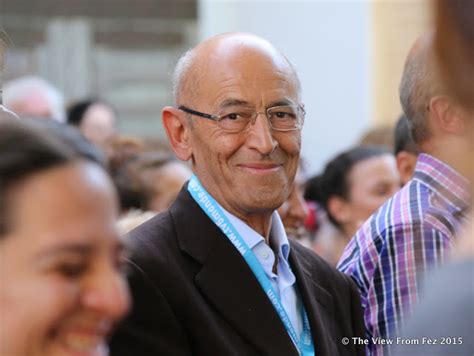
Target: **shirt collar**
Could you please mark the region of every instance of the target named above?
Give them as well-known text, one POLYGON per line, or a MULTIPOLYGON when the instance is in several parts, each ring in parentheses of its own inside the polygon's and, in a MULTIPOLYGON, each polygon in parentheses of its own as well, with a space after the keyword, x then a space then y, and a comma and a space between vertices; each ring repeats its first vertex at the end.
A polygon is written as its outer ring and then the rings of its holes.
POLYGON ((435 191, 444 199, 458 210, 463 211, 467 209, 470 204, 469 181, 450 166, 436 158, 426 153, 419 154, 414 174, 414 179, 420 181, 425 184, 431 189, 435 191))
MULTIPOLYGON (((274 211, 271 217, 271 221, 270 238, 272 243, 272 247, 276 247, 277 253, 287 261, 289 256, 290 248, 289 242, 281 219, 276 211, 274 211)), ((253 249, 258 243, 265 242, 265 238, 240 219, 226 210, 216 202, 222 210, 230 222, 241 236, 250 249, 253 249)))

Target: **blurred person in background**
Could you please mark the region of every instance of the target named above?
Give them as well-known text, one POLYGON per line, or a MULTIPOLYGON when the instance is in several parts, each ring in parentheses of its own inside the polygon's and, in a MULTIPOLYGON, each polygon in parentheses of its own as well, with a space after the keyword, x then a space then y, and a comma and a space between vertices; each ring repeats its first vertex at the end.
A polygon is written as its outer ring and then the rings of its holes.
POLYGON ((124 236, 134 228, 154 216, 155 212, 143 211, 145 198, 139 184, 136 183, 136 180, 132 180, 126 168, 129 162, 133 160, 142 153, 146 151, 146 146, 143 140, 137 137, 128 135, 116 135, 108 141, 105 149, 108 162, 108 171, 112 178, 118 192, 120 207, 120 216, 118 222, 118 227, 121 235, 124 236))
POLYGON ((33 118, 44 118, 53 119, 61 122, 65 121, 64 99, 62 93, 50 83, 41 77, 33 76, 25 76, 6 82, 4 86, 3 97, 4 105, 10 110, 14 112, 20 117, 33 118))
POLYGON ((182 188, 185 182, 191 178, 192 172, 186 165, 176 159, 168 153, 158 152, 145 152, 130 162, 130 168, 137 177, 145 194, 144 209, 150 211, 161 212, 169 208, 182 188))
POLYGON ((142 153, 131 159, 125 162, 114 177, 114 181, 118 189, 121 203, 122 215, 119 222, 121 228, 123 232, 127 232, 156 214, 169 208, 175 199, 185 183, 192 175, 192 171, 184 164, 178 161, 169 152, 155 152, 151 151, 142 153))
POLYGON ((117 205, 115 193, 110 180, 100 164, 100 159, 78 133, 68 131, 63 138, 58 126, 44 125, 38 121, 5 119, 0 122, 0 222, 0 355, 31 355, 46 356, 65 355, 104 356, 108 354, 106 340, 115 325, 127 312, 129 305, 129 296, 125 278, 122 271, 125 256, 123 247, 118 239, 116 224, 117 205))
POLYGON ((108 168, 109 172, 112 177, 118 172, 125 163, 134 158, 143 152, 147 151, 146 145, 141 138, 129 135, 122 135, 118 134, 113 137, 107 144, 106 153, 108 161, 108 168))
POLYGON ((81 132, 88 140, 102 149, 106 149, 108 142, 116 135, 116 127, 117 115, 115 109, 105 102, 99 99, 93 98, 74 103, 69 106, 67 112, 67 123, 78 128, 81 132))
POLYGON ((391 151, 393 147, 393 126, 378 126, 368 130, 362 134, 359 140, 358 145, 370 146, 374 145, 376 146, 380 146, 386 149, 391 151))
MULTIPOLYGON (((418 300, 426 272, 442 265, 450 251, 462 224, 466 222, 470 203, 468 159, 472 159, 472 145, 474 134, 474 122, 472 112, 449 94, 440 79, 434 56, 434 33, 428 33, 417 40, 410 51, 404 69, 400 86, 400 97, 403 110, 410 122, 413 138, 420 151, 413 178, 375 214, 365 223, 348 245, 338 265, 339 269, 352 277, 358 285, 365 313, 365 320, 368 338, 393 338, 401 332, 405 320, 410 315, 418 300)), ((390 347, 385 351, 383 345, 370 342, 367 349, 369 355, 379 355, 390 354, 390 347)))
POLYGON ((413 139, 409 122, 405 115, 401 115, 397 122, 394 131, 394 152, 396 159, 398 171, 399 171, 402 183, 403 186, 412 178, 418 157, 419 151, 417 146, 413 139))
POLYGON ((316 235, 313 247, 315 251, 334 265, 336 265, 345 247, 360 226, 386 201, 400 188, 400 179, 396 166, 395 158, 390 152, 379 146, 358 146, 338 155, 328 162, 322 174, 314 178, 308 183, 317 191, 316 198, 326 212, 329 222, 321 226, 316 235), (333 225, 337 230, 331 229, 333 225))
POLYGON ((306 247, 311 248, 311 241, 308 230, 305 226, 305 223, 310 210, 307 203, 304 198, 304 193, 305 175, 301 159, 296 173, 293 188, 287 200, 277 209, 288 236, 304 245, 306 247))
MULTIPOLYGON (((474 212, 472 208, 474 201, 473 187, 471 184, 471 206, 470 219, 461 231, 453 249, 454 253, 449 264, 428 278, 425 290, 411 318, 407 323, 402 336, 406 338, 440 340, 445 341, 422 345, 398 346, 396 356, 411 354, 436 356, 447 355, 474 356, 474 233, 474 212)), ((436 48, 445 84, 460 103, 470 111, 474 112, 474 85, 472 79, 474 72, 474 46, 472 40, 474 36, 474 3, 470 0, 438 0, 436 4, 437 16, 436 48)), ((474 140, 471 136, 470 153, 464 157, 464 165, 467 177, 474 182, 474 140)), ((474 121, 474 114, 470 119, 474 121)))
POLYGON ((167 209, 174 200, 184 184, 192 175, 191 170, 184 164, 178 161, 167 152, 151 152, 144 152, 124 162, 117 170, 114 176, 114 180, 121 197, 121 209, 124 214, 131 209, 137 209, 149 211, 153 211, 157 213, 167 209))

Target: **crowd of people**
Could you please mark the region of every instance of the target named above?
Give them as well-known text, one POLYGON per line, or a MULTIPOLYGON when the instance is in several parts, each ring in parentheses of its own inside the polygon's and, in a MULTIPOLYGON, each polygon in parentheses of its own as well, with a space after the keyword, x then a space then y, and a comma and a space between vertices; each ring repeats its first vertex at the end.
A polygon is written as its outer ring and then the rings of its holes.
MULTIPOLYGON (((471 182, 474 178, 474 123, 469 84, 445 79, 458 68, 438 54, 448 40, 434 31, 419 37, 408 54, 399 87, 403 112, 386 140, 386 130, 367 135, 356 145, 334 155, 317 176, 308 177, 301 153, 301 133, 306 116, 298 73, 287 57, 266 40, 248 33, 229 33, 208 38, 181 56, 173 73, 174 104, 162 109, 162 122, 169 143, 151 144, 144 139, 117 133, 117 111, 103 99, 92 97, 65 106, 61 93, 43 78, 25 77, 6 83, 0 118, 0 355, 125 355, 406 355, 469 355, 474 352, 473 269, 474 241, 471 182), (440 307, 448 311, 443 320, 436 317, 440 307), (464 315, 464 322, 458 324, 454 316, 464 315)), ((455 10, 437 20, 460 38, 454 50, 474 51, 462 40, 467 27, 457 26, 455 10)))

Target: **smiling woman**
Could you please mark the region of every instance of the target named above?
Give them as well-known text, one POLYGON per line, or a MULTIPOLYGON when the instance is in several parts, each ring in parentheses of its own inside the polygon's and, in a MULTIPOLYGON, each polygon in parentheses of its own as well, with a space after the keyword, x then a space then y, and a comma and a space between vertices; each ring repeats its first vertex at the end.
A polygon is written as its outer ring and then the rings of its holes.
POLYGON ((307 186, 306 198, 316 201, 323 207, 328 219, 333 224, 323 223, 316 237, 314 248, 319 254, 332 263, 336 264, 350 239, 365 221, 387 200, 400 188, 401 183, 394 156, 383 148, 376 146, 366 146, 362 145, 350 149, 339 154, 327 163, 323 173, 311 179, 307 186), (333 227, 337 228, 336 232, 333 227))
POLYGON ((129 301, 128 291, 121 269, 124 259, 123 247, 119 242, 115 225, 117 209, 116 197, 109 179, 94 157, 93 152, 74 130, 66 127, 53 127, 40 123, 3 119, 0 123, 0 240, 0 355, 32 355, 45 356, 66 355, 99 356, 107 355, 106 339, 115 324, 128 311, 129 301))

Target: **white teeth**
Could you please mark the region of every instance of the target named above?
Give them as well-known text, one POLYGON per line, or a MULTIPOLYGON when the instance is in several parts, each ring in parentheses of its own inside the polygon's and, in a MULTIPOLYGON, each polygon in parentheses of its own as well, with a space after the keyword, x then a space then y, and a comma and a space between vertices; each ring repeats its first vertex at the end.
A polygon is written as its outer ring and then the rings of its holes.
POLYGON ((100 343, 104 340, 100 337, 96 336, 83 335, 83 334, 79 335, 75 334, 74 335, 70 334, 65 337, 64 340, 65 346, 74 351, 81 352, 90 352, 96 350, 100 345, 100 343))

